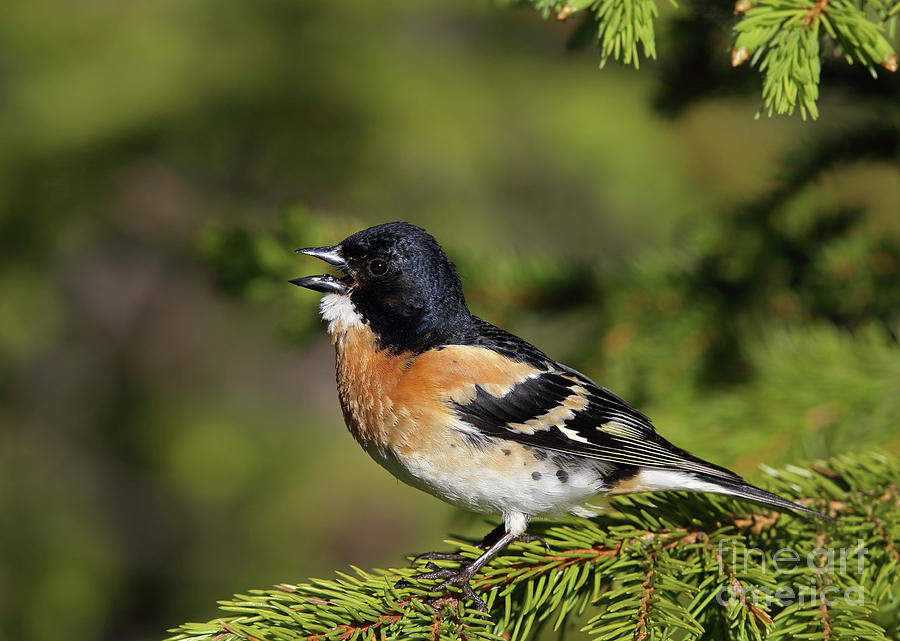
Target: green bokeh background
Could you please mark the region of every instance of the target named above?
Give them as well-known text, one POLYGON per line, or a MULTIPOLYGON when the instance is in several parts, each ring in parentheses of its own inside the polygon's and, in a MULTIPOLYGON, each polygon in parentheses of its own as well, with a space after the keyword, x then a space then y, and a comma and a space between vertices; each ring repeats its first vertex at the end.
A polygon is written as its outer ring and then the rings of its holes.
MULTIPOLYGON (((406 219, 430 229, 457 262, 473 309, 579 368, 645 409, 665 436, 698 454, 752 476, 760 463, 778 464, 852 450, 900 450, 900 237, 896 78, 882 78, 865 94, 825 82, 820 121, 752 119, 759 102, 754 71, 730 71, 737 85, 693 97, 677 110, 659 108, 679 92, 665 63, 598 70, 594 51, 566 49, 573 25, 542 21, 528 8, 502 7, 478 0, 286 1, 245 2, 5 0, 0 15, 0 640, 151 640, 182 621, 213 618, 215 600, 248 588, 324 575, 339 567, 403 564, 403 553, 433 549, 448 532, 478 534, 490 525, 397 482, 364 455, 343 428, 333 384, 331 348, 317 319, 315 295, 285 283, 321 267, 289 252, 298 246, 333 243, 361 227, 406 219)), ((678 13, 666 6, 661 24, 660 57, 678 58, 678 13)), ((714 68, 727 69, 729 22, 713 22, 714 68)))

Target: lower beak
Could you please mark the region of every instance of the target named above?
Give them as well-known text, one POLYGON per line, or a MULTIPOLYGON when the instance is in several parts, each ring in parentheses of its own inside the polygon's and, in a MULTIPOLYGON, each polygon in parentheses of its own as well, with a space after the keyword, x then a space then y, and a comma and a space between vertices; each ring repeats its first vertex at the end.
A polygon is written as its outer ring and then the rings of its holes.
MULTIPOLYGON (((302 287, 325 293, 348 294, 349 284, 343 280, 331 275, 323 274, 291 279, 289 282, 302 287)), ((339 245, 329 247, 315 247, 298 249, 297 252, 315 257, 337 267, 347 274, 347 264, 340 252, 339 245)))

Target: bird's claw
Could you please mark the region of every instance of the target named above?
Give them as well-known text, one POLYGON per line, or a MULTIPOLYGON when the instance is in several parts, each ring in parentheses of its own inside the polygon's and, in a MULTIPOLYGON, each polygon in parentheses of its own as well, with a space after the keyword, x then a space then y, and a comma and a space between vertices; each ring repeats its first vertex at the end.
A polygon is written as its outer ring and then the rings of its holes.
POLYGON ((461 561, 464 559, 463 555, 456 553, 427 552, 417 555, 412 558, 412 563, 415 564, 422 560, 438 560, 461 561))
MULTIPOLYGON (((470 599, 478 610, 482 612, 488 612, 487 607, 483 599, 476 594, 470 583, 474 573, 467 566, 459 570, 454 570, 447 568, 439 568, 433 563, 429 563, 425 566, 430 570, 414 576, 409 579, 402 579, 395 584, 394 588, 402 588, 411 586, 410 581, 445 579, 429 591, 434 592, 440 592, 451 585, 457 585, 463 592, 466 597, 470 599)), ((437 600, 429 603, 435 604, 437 600)))
POLYGON ((451 571, 446 577, 444 581, 434 588, 435 591, 440 591, 451 585, 457 585, 463 592, 466 597, 470 599, 477 609, 482 612, 487 613, 488 609, 483 599, 477 595, 472 587, 470 582, 474 574, 468 566, 456 572, 451 571))
MULTIPOLYGON (((466 558, 458 553, 444 553, 432 552, 417 555, 412 559, 413 565, 423 560, 430 561, 424 566, 428 571, 406 579, 402 579, 395 584, 395 588, 410 587, 411 581, 444 579, 443 581, 429 591, 434 592, 440 592, 451 585, 457 585, 480 612, 487 612, 487 606, 483 599, 476 594, 470 583, 474 575, 487 559, 483 557, 478 561, 470 563, 460 569, 454 570, 447 568, 439 568, 432 560, 461 561, 466 558)), ((535 535, 522 535, 513 539, 517 542, 528 543, 541 542, 549 553, 551 547, 543 538, 535 535)), ((484 549, 490 548, 495 543, 494 538, 496 531, 488 535, 477 547, 484 549)), ((434 607, 439 607, 447 597, 439 598, 428 602, 434 607)))
MULTIPOLYGON (((417 581, 422 580, 447 579, 451 578, 459 572, 446 568, 439 568, 433 564, 428 564, 430 571, 416 575, 412 579, 417 581)), ((447 583, 439 585, 436 589, 444 587, 447 583)))
MULTIPOLYGON (((450 577, 457 572, 450 569, 442 569, 430 561, 424 567, 429 571, 418 574, 408 578, 402 578, 394 584, 395 589, 407 588, 412 586, 412 582, 422 580, 426 580, 441 579, 450 577)), ((443 584, 436 589, 442 588, 445 585, 443 584)))
POLYGON ((545 548, 548 553, 550 552, 550 547, 544 538, 536 535, 521 535, 515 539, 516 542, 529 543, 536 542, 540 542, 545 548))

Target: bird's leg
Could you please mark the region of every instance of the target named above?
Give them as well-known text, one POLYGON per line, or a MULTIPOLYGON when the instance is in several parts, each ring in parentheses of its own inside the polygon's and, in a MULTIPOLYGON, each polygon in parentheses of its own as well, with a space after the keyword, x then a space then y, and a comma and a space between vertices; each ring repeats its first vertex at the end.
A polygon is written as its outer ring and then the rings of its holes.
MULTIPOLYGON (((484 538, 477 546, 482 549, 488 549, 507 532, 503 523, 487 534, 484 538)), ((541 536, 522 534, 515 537, 512 541, 522 543, 541 542, 549 553, 550 547, 541 536)))
POLYGON ((417 580, 444 579, 442 583, 435 587, 435 591, 439 591, 449 585, 454 584, 458 585, 466 596, 472 600, 478 610, 486 612, 487 608, 485 603, 474 591, 470 583, 473 576, 487 563, 512 541, 516 540, 518 536, 509 532, 504 532, 502 536, 487 548, 483 554, 466 566, 458 570, 444 569, 437 569, 412 577, 417 580))
MULTIPOLYGON (((539 541, 549 550, 549 546, 543 538, 533 535, 515 534, 508 532, 506 523, 502 523, 487 534, 476 546, 486 551, 466 566, 456 570, 438 567, 433 563, 429 562, 426 567, 429 571, 410 578, 413 580, 446 579, 436 587, 435 591, 440 590, 451 584, 459 585, 467 597, 471 599, 479 610, 486 611, 486 606, 484 602, 474 591, 470 583, 473 576, 511 542, 532 542, 539 541)), ((420 560, 445 560, 462 561, 465 557, 459 554, 449 553, 426 553, 417 556, 413 559, 414 563, 420 560)), ((410 585, 406 579, 402 579, 395 585, 399 588, 410 585)))
MULTIPOLYGON (((458 553, 450 553, 430 552, 416 555, 412 561, 415 563, 421 560, 449 560, 462 561, 466 558, 458 553)), ((501 523, 487 534, 475 547, 483 549, 487 549, 503 536, 506 532, 504 524, 501 523)), ((519 540, 526 538, 520 536, 519 540)))
POLYGON ((501 523, 489 532, 477 545, 477 547, 486 550, 491 547, 507 533, 506 528, 504 523, 501 523))
MULTIPOLYGON (((465 559, 463 555, 459 553, 428 552, 417 555, 411 559, 413 563, 423 560, 450 560, 461 561, 465 559)), ((488 549, 506 533, 504 524, 500 524, 488 533, 476 546, 483 550, 488 549)), ((548 543, 540 536, 523 534, 516 537, 513 541, 525 543, 538 542, 542 543, 549 553, 550 548, 548 543)))

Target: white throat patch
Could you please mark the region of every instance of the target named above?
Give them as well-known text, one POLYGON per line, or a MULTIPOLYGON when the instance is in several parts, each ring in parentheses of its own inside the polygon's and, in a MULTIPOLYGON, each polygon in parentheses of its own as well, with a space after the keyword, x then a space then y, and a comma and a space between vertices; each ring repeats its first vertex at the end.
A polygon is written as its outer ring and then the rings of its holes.
POLYGON ((320 303, 320 312, 323 319, 328 322, 328 330, 330 334, 364 326, 364 321, 357 311, 348 295, 330 293, 323 296, 320 303))

